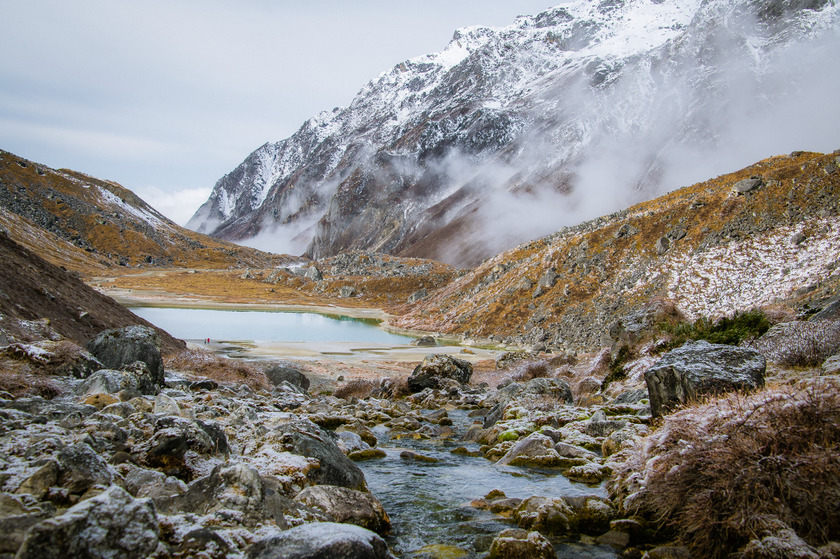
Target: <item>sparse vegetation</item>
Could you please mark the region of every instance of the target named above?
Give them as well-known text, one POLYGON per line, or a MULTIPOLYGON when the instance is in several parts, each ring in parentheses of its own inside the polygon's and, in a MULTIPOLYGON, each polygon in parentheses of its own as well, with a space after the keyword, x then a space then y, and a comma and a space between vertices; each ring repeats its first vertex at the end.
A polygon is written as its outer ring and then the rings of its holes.
POLYGON ((248 363, 244 361, 221 357, 209 351, 199 349, 197 350, 187 350, 167 359, 165 363, 166 368, 182 371, 221 382, 233 382, 247 385, 253 389, 268 389, 271 385, 264 373, 248 363))
POLYGON ((765 391, 748 396, 732 395, 675 413, 653 434, 640 442, 633 451, 624 451, 623 462, 618 465, 608 487, 627 513, 639 513, 674 530, 698 557, 718 558, 729 557, 751 541, 792 530, 811 546, 823 545, 840 535, 840 459, 840 384, 833 380, 817 379, 807 384, 765 391))
POLYGON ((610 372, 603 380, 601 384, 601 389, 602 391, 606 390, 610 383, 625 379, 626 375, 624 368, 627 362, 631 360, 632 356, 632 351, 628 345, 623 345, 619 350, 614 357, 610 359, 609 368, 610 372))
POLYGON ((840 321, 819 320, 794 322, 778 325, 763 338, 750 345, 765 354, 768 359, 787 367, 818 367, 829 357, 840 352, 840 321))
POLYGON ((526 382, 535 378, 544 378, 550 376, 552 371, 548 362, 544 360, 538 361, 524 361, 517 364, 510 376, 509 380, 513 382, 526 382))

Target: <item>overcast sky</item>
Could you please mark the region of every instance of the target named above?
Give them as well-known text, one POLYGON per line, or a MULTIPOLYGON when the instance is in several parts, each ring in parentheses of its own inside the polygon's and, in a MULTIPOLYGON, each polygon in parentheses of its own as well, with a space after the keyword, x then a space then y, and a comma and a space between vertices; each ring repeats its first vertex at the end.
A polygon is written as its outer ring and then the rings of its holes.
POLYGON ((349 104, 356 92, 369 80, 403 60, 444 49, 456 28, 471 25, 506 26, 518 15, 535 13, 562 2, 547 0, 355 0, 351 2, 264 0, 139 1, 103 0, 0 0, 0 148, 55 168, 69 168, 121 183, 182 225, 207 198, 214 183, 263 143, 286 138, 317 112, 349 104))

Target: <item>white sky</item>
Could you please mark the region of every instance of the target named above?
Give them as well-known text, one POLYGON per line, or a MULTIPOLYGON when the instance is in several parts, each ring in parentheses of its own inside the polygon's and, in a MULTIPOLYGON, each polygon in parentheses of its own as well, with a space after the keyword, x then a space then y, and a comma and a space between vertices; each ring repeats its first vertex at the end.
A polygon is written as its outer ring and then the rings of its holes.
POLYGON ((403 60, 444 49, 456 28, 472 25, 506 26, 518 15, 536 13, 561 2, 557 0, 357 0, 351 1, 223 0, 0 0, 0 148, 55 168, 65 167, 121 183, 181 225, 206 200, 214 183, 263 143, 286 138, 317 112, 349 104, 356 92, 369 80, 403 60))

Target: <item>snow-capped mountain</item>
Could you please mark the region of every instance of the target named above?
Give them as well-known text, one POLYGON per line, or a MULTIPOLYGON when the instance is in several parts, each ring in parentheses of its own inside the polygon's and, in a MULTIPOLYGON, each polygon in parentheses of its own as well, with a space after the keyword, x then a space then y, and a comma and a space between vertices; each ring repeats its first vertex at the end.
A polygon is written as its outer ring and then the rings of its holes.
POLYGON ((188 223, 195 230, 259 247, 322 258, 350 248, 435 258, 456 264, 470 264, 523 241, 704 178, 741 163, 785 150, 816 147, 806 142, 823 137, 833 146, 839 114, 834 97, 839 80, 840 11, 833 0, 578 0, 523 18, 504 28, 471 27, 457 30, 444 51, 405 61, 363 86, 348 108, 337 108, 310 119, 290 138, 261 146, 216 184, 211 196, 188 223))

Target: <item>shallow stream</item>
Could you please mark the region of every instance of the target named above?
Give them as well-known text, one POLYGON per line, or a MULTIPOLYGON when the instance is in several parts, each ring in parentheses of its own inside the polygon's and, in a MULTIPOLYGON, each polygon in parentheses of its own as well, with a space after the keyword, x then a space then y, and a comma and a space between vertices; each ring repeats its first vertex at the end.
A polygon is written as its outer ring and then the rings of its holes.
MULTIPOLYGON (((494 489, 502 490, 507 497, 524 499, 533 496, 559 497, 564 496, 605 495, 603 488, 571 482, 556 471, 509 467, 498 467, 484 458, 451 454, 451 449, 464 445, 470 450, 478 450, 479 444, 462 442, 455 439, 450 441, 402 439, 390 440, 384 426, 373 429, 379 440, 377 447, 388 453, 386 458, 358 463, 364 472, 370 490, 383 504, 392 521, 392 534, 386 539, 400 557, 466 558, 477 557, 488 550, 493 538, 502 530, 515 527, 515 523, 490 512, 471 507, 469 502, 481 498, 494 489), (400 455, 405 449, 440 461, 435 463, 401 459, 400 455)), ((593 545, 575 540, 557 540, 552 542, 559 558, 579 558, 604 559, 618 557, 610 547, 593 545)), ((460 436, 472 422, 465 410, 456 410, 449 413, 460 436)))

